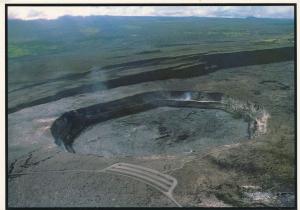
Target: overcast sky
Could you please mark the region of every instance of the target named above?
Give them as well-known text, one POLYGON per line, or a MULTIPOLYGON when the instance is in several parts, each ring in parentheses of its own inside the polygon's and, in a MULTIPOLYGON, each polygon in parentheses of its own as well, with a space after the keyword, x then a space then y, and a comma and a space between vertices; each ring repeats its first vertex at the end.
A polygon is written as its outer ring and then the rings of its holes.
POLYGON ((80 7, 49 7, 46 6, 42 7, 8 7, 8 18, 29 20, 36 19, 55 19, 64 15, 81 16, 99 15, 122 16, 188 16, 211 17, 243 18, 245 17, 252 16, 260 18, 293 18, 294 14, 292 6, 118 6, 80 7))

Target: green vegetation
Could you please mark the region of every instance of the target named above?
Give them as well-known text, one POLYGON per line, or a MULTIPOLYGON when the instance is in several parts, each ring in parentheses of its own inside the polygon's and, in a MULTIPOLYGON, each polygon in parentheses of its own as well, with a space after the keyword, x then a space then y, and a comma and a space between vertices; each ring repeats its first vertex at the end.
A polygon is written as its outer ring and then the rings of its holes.
POLYGON ((44 44, 40 42, 31 42, 27 43, 18 44, 14 43, 10 43, 8 46, 8 57, 11 58, 15 58, 25 56, 31 56, 45 54, 49 54, 57 52, 60 50, 60 52, 63 48, 58 45, 52 44, 44 44))
POLYGON ((30 53, 28 49, 24 49, 20 47, 10 44, 8 47, 8 57, 10 58, 23 57, 21 56, 31 55, 31 51, 30 53))
POLYGON ((45 55, 60 52, 73 52, 84 49, 91 51, 97 49, 103 51, 109 48, 110 50, 125 49, 129 52, 139 51, 139 49, 150 50, 156 50, 160 48, 175 46, 189 46, 194 49, 197 48, 201 49, 206 48, 212 45, 219 44, 214 49, 222 49, 229 44, 232 46, 236 46, 277 47, 291 43, 293 39, 293 20, 255 19, 231 19, 187 17, 183 18, 157 17, 115 17, 95 16, 86 18, 76 17, 62 17, 56 20, 39 20, 29 21, 9 20, 8 23, 9 58, 15 58, 24 56, 39 55, 45 55))

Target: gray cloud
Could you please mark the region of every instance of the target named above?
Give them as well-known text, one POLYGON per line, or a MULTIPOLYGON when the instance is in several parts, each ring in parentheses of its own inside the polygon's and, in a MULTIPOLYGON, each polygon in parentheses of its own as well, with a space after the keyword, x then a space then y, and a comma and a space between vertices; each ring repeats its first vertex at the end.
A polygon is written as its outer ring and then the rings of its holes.
POLYGON ((30 18, 34 18, 43 16, 43 13, 40 11, 38 11, 33 9, 29 11, 27 17, 30 18))

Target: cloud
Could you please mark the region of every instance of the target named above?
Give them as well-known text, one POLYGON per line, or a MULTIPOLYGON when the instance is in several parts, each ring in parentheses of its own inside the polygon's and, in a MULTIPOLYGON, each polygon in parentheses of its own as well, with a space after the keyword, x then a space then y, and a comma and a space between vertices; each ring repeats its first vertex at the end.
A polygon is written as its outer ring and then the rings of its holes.
POLYGON ((261 18, 288 18, 292 19, 294 16, 294 11, 292 6, 112 6, 76 7, 51 7, 47 6, 41 7, 28 7, 8 6, 8 18, 29 20, 36 19, 55 19, 65 15, 80 16, 102 15, 117 16, 187 16, 210 17, 242 18, 250 16, 261 18))

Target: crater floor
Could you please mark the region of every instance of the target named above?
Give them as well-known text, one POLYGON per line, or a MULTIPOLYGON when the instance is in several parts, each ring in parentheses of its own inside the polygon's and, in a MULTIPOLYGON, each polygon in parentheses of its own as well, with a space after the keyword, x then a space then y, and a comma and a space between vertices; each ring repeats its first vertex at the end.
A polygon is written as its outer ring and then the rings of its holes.
POLYGON ((137 156, 160 155, 180 155, 204 152, 209 148, 222 145, 237 143, 241 141, 246 141, 248 137, 247 129, 248 123, 241 118, 235 119, 232 115, 220 110, 214 110, 191 108, 174 108, 164 107, 148 111, 100 123, 87 129, 78 137, 74 140, 73 147, 75 153, 84 154, 94 154, 107 157, 116 156, 137 156))

